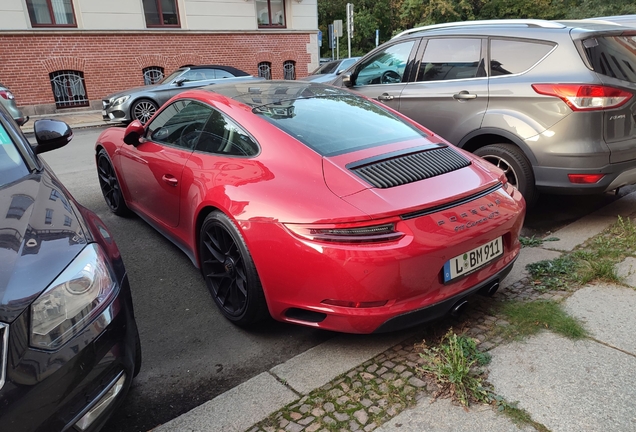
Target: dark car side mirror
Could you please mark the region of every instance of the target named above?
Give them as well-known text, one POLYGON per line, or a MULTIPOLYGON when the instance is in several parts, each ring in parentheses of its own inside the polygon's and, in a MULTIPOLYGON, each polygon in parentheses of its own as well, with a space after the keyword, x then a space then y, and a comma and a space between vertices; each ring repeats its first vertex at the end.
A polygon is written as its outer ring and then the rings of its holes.
POLYGON ((35 153, 39 154, 60 148, 69 143, 73 137, 73 132, 69 125, 62 121, 47 119, 42 119, 34 121, 34 135, 38 145, 32 146, 35 153))
POLYGON ((179 77, 173 82, 178 86, 182 86, 185 81, 186 83, 187 79, 184 77, 179 77))
POLYGON ((139 120, 135 120, 126 127, 123 141, 127 144, 131 145, 136 146, 140 144, 140 139, 143 135, 145 131, 144 127, 139 120))
POLYGON ((355 83, 353 79, 351 74, 347 73, 348 74, 342 74, 342 82, 345 87, 353 87, 355 83))

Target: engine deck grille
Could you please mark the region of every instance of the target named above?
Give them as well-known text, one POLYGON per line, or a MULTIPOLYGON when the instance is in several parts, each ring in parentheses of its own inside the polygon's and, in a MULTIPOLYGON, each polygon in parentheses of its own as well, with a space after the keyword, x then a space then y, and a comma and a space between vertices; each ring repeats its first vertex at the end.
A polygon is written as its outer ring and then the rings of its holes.
POLYGON ((449 147, 442 147, 387 159, 351 168, 356 174, 377 188, 389 188, 433 177, 460 169, 469 166, 472 162, 449 147))

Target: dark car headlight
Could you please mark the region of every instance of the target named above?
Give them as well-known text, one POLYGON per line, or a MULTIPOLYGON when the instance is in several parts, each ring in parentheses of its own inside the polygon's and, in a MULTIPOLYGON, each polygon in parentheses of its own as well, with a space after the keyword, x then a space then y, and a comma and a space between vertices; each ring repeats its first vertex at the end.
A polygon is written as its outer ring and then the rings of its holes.
POLYGON ((31 306, 31 347, 48 350, 57 349, 86 327, 110 299, 116 290, 117 284, 107 259, 100 247, 96 244, 91 244, 85 247, 82 251, 40 296, 31 306))
POLYGON ((124 95, 126 96, 122 96, 115 99, 111 102, 111 106, 115 106, 120 105, 127 101, 130 97, 130 95, 124 95))

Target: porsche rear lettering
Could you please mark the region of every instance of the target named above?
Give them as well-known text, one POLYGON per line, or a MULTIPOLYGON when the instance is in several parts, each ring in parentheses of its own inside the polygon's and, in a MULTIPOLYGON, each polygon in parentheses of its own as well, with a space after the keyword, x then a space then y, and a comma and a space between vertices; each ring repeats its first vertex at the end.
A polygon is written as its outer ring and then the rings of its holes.
POLYGON ((454 228, 455 232, 459 232, 464 230, 469 229, 482 224, 486 223, 490 219, 492 219, 499 216, 500 214, 498 210, 492 212, 487 216, 480 219, 474 221, 470 221, 464 224, 459 225, 454 228))

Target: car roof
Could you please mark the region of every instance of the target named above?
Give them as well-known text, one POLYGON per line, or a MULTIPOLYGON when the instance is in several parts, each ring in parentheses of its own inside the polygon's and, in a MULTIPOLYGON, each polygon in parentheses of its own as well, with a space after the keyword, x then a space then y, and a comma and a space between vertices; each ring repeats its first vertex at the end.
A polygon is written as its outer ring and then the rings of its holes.
POLYGON ((178 68, 183 70, 188 69, 192 70, 203 69, 209 69, 211 68, 224 70, 236 76, 248 76, 250 75, 246 72, 231 66, 221 65, 194 65, 178 68))
POLYGON ((577 20, 564 20, 556 21, 533 19, 501 19, 499 20, 478 20, 436 24, 427 26, 418 27, 404 31, 393 37, 393 39, 410 35, 416 35, 420 36, 430 32, 450 34, 455 33, 467 33, 471 31, 476 31, 483 33, 485 29, 499 30, 504 29, 509 30, 516 29, 520 32, 529 29, 564 30, 578 29, 586 31, 612 30, 616 30, 621 26, 607 21, 577 20))
POLYGON ((292 101, 298 99, 317 97, 360 97, 348 91, 340 88, 307 81, 275 80, 262 80, 264 81, 250 82, 246 81, 242 82, 217 84, 203 87, 201 89, 207 91, 220 94, 244 104, 252 107, 278 103, 282 101, 292 101))

